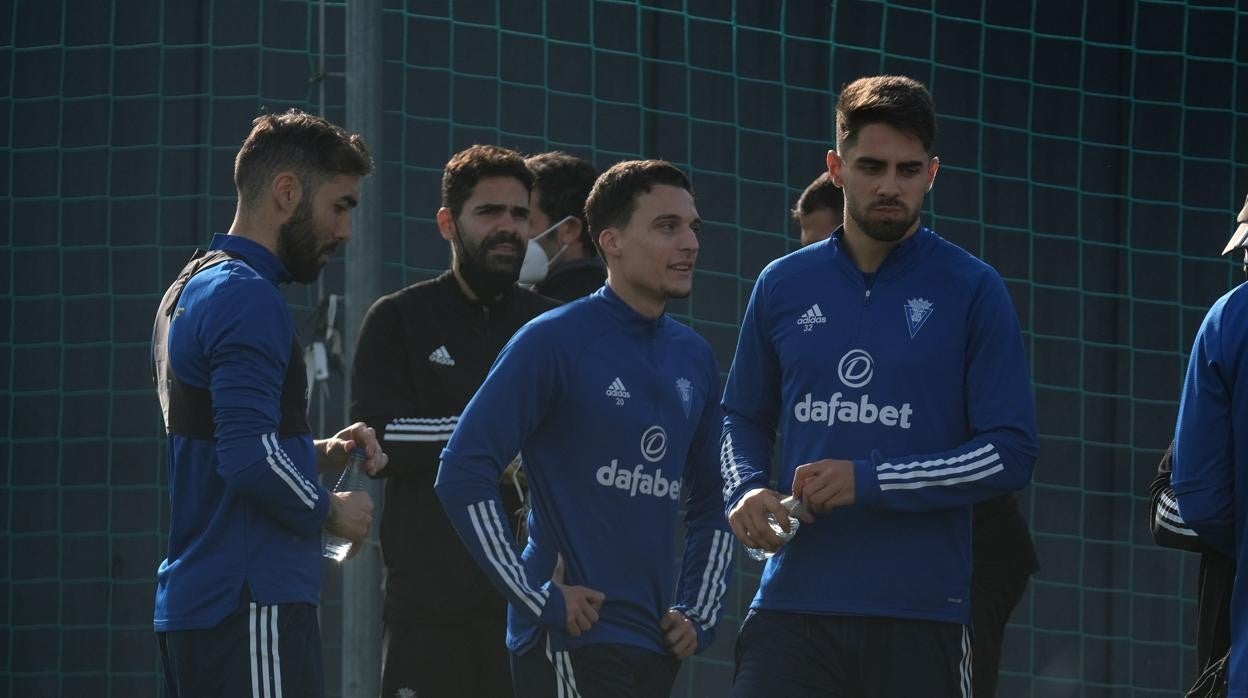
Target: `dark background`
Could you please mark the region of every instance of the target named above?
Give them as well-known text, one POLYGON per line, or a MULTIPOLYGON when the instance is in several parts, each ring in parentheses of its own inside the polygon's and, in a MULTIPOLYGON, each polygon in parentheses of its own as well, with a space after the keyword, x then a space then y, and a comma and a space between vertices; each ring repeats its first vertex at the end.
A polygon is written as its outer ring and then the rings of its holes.
MULTIPOLYGON (((1000 696, 1174 696, 1192 680, 1196 558, 1153 546, 1148 532, 1147 485, 1170 438, 1186 355, 1206 306, 1241 278, 1234 264, 1217 258, 1248 184, 1248 45, 1246 9, 1231 2, 984 2, 965 0, 782 2, 709 0, 401 3, 389 0, 385 14, 381 186, 364 190, 384 203, 384 291, 429 277, 448 265, 447 247, 434 228, 441 168, 452 153, 472 143, 498 143, 530 153, 557 148, 583 155, 600 167, 633 157, 666 157, 691 173, 705 225, 694 294, 672 310, 709 339, 726 371, 752 279, 767 262, 797 245, 787 208, 824 165, 839 86, 861 75, 902 72, 930 85, 939 113, 941 171, 926 212, 937 231, 993 263, 1006 278, 1023 326, 1035 383, 1043 446, 1032 486, 1020 494, 1043 562, 1007 632, 1000 696)), ((0 517, 0 695, 156 695, 160 674, 150 625, 154 571, 163 554, 166 501, 161 421, 150 385, 148 346, 155 303, 187 256, 233 219, 232 158, 256 112, 298 106, 344 123, 344 5, 290 0, 0 0, 0 366, 0 517)), ((720 696, 730 679, 732 638, 757 581, 757 568, 743 557, 717 644, 683 669, 676 695, 720 696)), ((315 286, 287 290, 305 339, 320 298, 342 291, 347 252, 315 286)), ((338 573, 328 569, 324 622, 330 692, 338 688, 338 573)), ((313 419, 327 432, 344 421, 338 376, 314 403, 313 419)))

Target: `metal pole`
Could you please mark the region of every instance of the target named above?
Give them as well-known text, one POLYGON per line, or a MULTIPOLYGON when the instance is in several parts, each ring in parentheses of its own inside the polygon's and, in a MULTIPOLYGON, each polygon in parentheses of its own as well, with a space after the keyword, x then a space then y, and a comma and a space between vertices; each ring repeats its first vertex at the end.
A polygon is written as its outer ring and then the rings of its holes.
MULTIPOLYGON (((382 0, 352 0, 346 4, 346 118, 348 130, 362 135, 369 144, 375 163, 374 173, 361 186, 360 205, 353 211, 352 238, 346 249, 344 338, 347 367, 352 365, 356 340, 363 317, 372 302, 381 295, 383 217, 382 212, 382 107, 380 87, 382 70, 382 0)), ((350 698, 379 696, 380 691, 382 594, 380 550, 376 523, 370 531, 367 543, 357 556, 343 564, 342 696, 350 698)), ((381 489, 378 481, 371 481, 369 490, 380 509, 381 489)), ((351 384, 349 369, 346 378, 345 410, 350 408, 351 384)))

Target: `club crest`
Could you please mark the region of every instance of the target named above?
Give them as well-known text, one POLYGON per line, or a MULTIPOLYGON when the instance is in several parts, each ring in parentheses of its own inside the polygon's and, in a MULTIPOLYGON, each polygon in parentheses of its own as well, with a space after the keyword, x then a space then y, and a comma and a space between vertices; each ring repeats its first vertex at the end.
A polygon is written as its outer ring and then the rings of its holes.
POLYGON ((689 418, 691 409, 692 389, 692 385, 690 381, 683 377, 678 379, 675 384, 676 389, 680 398, 685 416, 689 418))
POLYGON ((912 340, 934 311, 934 303, 923 298, 914 298, 905 302, 904 307, 907 324, 910 336, 912 340))

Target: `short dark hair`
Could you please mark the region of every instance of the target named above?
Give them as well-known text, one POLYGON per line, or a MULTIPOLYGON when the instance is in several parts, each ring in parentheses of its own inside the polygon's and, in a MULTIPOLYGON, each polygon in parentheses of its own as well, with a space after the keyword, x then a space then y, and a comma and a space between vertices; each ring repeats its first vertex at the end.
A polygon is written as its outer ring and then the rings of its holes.
POLYGON ((246 206, 256 203, 272 178, 282 171, 291 170, 298 176, 305 192, 315 190, 325 180, 340 175, 368 176, 373 170, 373 162, 368 146, 360 135, 347 133, 344 129, 320 117, 295 109, 279 114, 262 114, 253 120, 251 131, 243 142, 235 158, 234 178, 240 199, 246 206))
POLYGON ((809 184, 799 197, 791 213, 794 220, 800 220, 801 216, 808 215, 816 210, 829 209, 840 215, 843 209, 843 195, 841 189, 835 185, 829 173, 825 171, 809 184))
POLYGON ((530 156, 524 161, 534 176, 534 186, 540 190, 539 203, 542 210, 551 220, 552 224, 568 216, 576 216, 582 224, 580 241, 586 253, 592 255, 596 253, 596 246, 591 238, 585 212, 585 202, 598 176, 598 171, 587 161, 562 151, 553 151, 530 156))
POLYGON ((931 96, 924 84, 909 77, 884 75, 857 79, 843 87, 838 99, 836 108, 837 148, 849 148, 856 142, 860 130, 871 123, 884 123, 900 131, 911 134, 920 140, 926 152, 931 153, 935 142, 936 128, 934 104, 931 96))
POLYGON ((693 195, 693 190, 688 178, 681 170, 669 162, 661 160, 634 160, 620 162, 612 166, 597 179, 586 201, 585 210, 593 242, 597 245, 601 232, 609 227, 622 228, 627 226, 635 209, 637 197, 652 190, 655 185, 668 185, 682 188, 693 195))
POLYGON ((499 146, 478 144, 456 153, 445 165, 442 180, 442 205, 450 210, 452 215, 458 217, 465 203, 480 180, 489 177, 511 177, 521 182, 527 191, 531 191, 533 184, 533 176, 527 167, 523 158, 518 152, 499 146))

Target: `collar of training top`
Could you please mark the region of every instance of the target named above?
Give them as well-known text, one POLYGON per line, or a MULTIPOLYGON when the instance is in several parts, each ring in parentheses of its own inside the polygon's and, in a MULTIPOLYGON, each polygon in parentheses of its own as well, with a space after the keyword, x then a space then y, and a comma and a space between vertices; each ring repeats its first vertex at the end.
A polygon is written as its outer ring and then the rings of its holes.
POLYGON ((667 316, 666 310, 656 318, 649 318, 639 313, 630 306, 607 283, 589 297, 596 298, 601 297, 611 315, 626 325, 655 330, 662 326, 667 316))
POLYGON ((243 258, 250 267, 267 279, 277 284, 288 283, 293 278, 282 262, 271 252, 260 243, 240 235, 233 235, 222 233, 215 233, 210 246, 210 250, 216 250, 221 249, 236 253, 243 258))
POLYGON ((478 307, 496 308, 506 306, 514 296, 524 290, 515 284, 508 286, 500 296, 494 299, 487 300, 470 298, 463 290, 453 271, 448 269, 437 277, 436 281, 444 286, 454 298, 466 305, 478 307))

